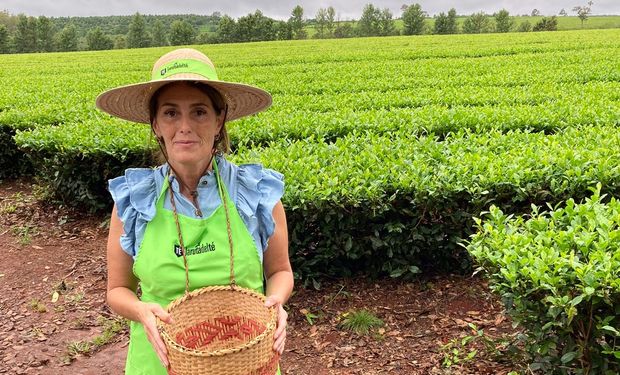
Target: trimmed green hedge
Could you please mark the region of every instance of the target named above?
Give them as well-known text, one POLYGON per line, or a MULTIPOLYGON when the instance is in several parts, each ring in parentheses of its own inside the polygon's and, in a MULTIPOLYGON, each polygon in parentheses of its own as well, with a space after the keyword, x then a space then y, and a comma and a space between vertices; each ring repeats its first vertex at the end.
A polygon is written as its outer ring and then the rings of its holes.
POLYGON ((531 203, 558 202, 573 197, 577 199, 586 195, 588 186, 601 180, 610 192, 620 192, 620 137, 615 127, 588 127, 583 129, 570 129, 555 135, 521 132, 502 133, 497 131, 484 135, 477 135, 461 132, 450 136, 440 143, 429 137, 417 138, 395 133, 385 137, 371 134, 344 137, 331 144, 309 140, 287 143, 274 143, 264 150, 241 150, 235 161, 256 160, 285 174, 288 187, 284 201, 290 220, 291 249, 296 271, 305 274, 324 272, 330 275, 340 275, 361 270, 399 275, 417 271, 416 267, 455 270, 469 268, 469 260, 457 243, 472 232, 472 218, 495 203, 509 212, 527 212, 531 203))
POLYGON ((593 196, 580 205, 571 198, 563 207, 547 212, 539 212, 539 208, 532 206, 532 213, 527 219, 506 214, 493 205, 483 221, 477 220, 477 233, 471 237, 467 249, 490 279, 490 287, 501 296, 513 321, 525 328, 525 348, 530 357, 530 369, 556 374, 620 374, 620 201, 613 198, 604 205, 599 185, 593 196))
POLYGON ((110 209, 112 201, 107 190, 107 180, 123 174, 126 168, 155 164, 153 158, 154 142, 151 137, 149 127, 141 124, 129 124, 116 121, 111 123, 85 124, 67 124, 56 126, 42 126, 30 131, 18 132, 15 138, 21 149, 28 153, 30 159, 36 167, 36 176, 49 190, 55 198, 67 205, 85 208, 92 212, 110 209))
MULTIPOLYGON (((583 197, 593 182, 602 181, 611 192, 619 185, 618 166, 620 146, 617 138, 619 87, 616 51, 618 30, 509 35, 367 38, 354 40, 277 42, 236 45, 198 46, 214 60, 223 79, 254 84, 274 93, 274 105, 269 111, 230 124, 230 135, 238 150, 232 158, 236 162, 259 161, 286 174, 288 188, 284 200, 290 220, 292 258, 298 275, 342 275, 360 270, 397 275, 416 273, 421 268, 467 269, 470 260, 457 243, 472 232, 474 216, 494 202, 509 212, 528 212, 529 204, 583 197)), ((111 202, 105 188, 107 179, 121 174, 126 167, 151 164, 149 154, 153 147, 147 127, 115 120, 94 109, 94 97, 104 89, 145 79, 153 61, 170 48, 60 54, 12 55, 6 57, 0 76, 8 82, 29 82, 0 91, 0 123, 18 127, 35 124, 40 128, 16 132, 15 143, 32 158, 38 175, 62 201, 95 211, 108 209, 111 202)))
MULTIPOLYGON (((517 131, 504 134, 498 131, 475 135, 462 131, 448 136, 443 143, 431 137, 416 137, 401 133, 382 135, 368 133, 350 134, 330 144, 316 139, 274 142, 266 148, 241 148, 230 158, 235 162, 259 162, 284 174, 287 186, 283 201, 287 210, 291 240, 291 256, 299 276, 342 275, 361 270, 396 275, 418 272, 418 268, 465 269, 469 268, 469 259, 458 243, 472 233, 473 218, 494 203, 508 212, 527 212, 531 203, 559 202, 572 197, 578 199, 587 195, 588 187, 599 181, 612 193, 620 192, 620 135, 615 127, 585 127, 581 129, 569 129, 553 135, 517 131)), ((43 179, 51 184, 67 203, 84 205, 92 210, 109 207, 109 197, 105 191, 106 179, 119 174, 126 164, 139 165, 148 149, 148 127, 122 125, 119 121, 110 137, 109 125, 60 127, 19 133, 16 137, 18 144, 36 159, 43 179), (94 174, 92 166, 95 162, 106 167, 94 174)))
MULTIPOLYGON (((599 91, 599 96, 594 95, 583 98, 551 99, 547 102, 533 102, 529 104, 505 103, 483 105, 427 104, 399 107, 399 100, 395 99, 381 108, 381 103, 376 103, 374 108, 361 108, 356 105, 342 105, 339 111, 324 111, 307 109, 300 105, 291 110, 273 108, 267 112, 238 121, 229 124, 231 141, 235 147, 243 142, 255 145, 266 145, 270 142, 285 139, 293 140, 313 137, 331 142, 352 132, 361 130, 379 134, 402 132, 419 135, 432 134, 442 138, 451 133, 466 129, 479 133, 495 130, 507 131, 520 129, 543 132, 549 134, 565 128, 586 125, 620 125, 620 96, 617 101, 609 99, 620 92, 620 84, 616 93, 611 95, 611 87, 599 91)), ((385 93, 384 101, 390 101, 395 93, 385 93)), ((401 105, 404 100, 415 100, 411 98, 401 100, 401 105)), ((483 91, 489 88, 478 88, 483 91)), ((356 99, 350 96, 351 101, 356 99)))
MULTIPOLYGON (((399 131, 440 136, 465 128, 477 131, 527 129, 551 133, 567 127, 586 125, 612 125, 620 123, 620 114, 617 109, 620 98, 620 72, 617 67, 618 30, 573 31, 571 32, 436 36, 409 36, 337 40, 287 41, 225 45, 195 46, 213 58, 222 79, 261 86, 273 94, 274 106, 264 114, 230 123, 232 144, 263 145, 282 139, 302 139, 310 136, 330 142, 355 131, 369 131, 382 134, 399 131)), ((15 129, 57 124, 110 122, 109 117, 95 109, 95 98, 101 91, 120 85, 147 80, 153 62, 172 47, 143 49, 12 55, 4 55, 0 79, 7 83, 0 92, 0 131, 5 139, 0 146, 7 146, 3 174, 19 175, 17 152, 10 138, 15 129)))

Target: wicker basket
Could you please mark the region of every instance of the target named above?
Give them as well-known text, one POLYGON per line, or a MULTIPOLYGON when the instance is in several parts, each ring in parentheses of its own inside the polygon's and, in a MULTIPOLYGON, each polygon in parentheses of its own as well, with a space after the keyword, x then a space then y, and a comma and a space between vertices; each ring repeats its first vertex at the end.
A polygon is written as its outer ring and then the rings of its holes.
POLYGON ((171 199, 184 260, 186 275, 186 287, 184 295, 170 303, 167 308, 173 319, 174 324, 165 324, 158 319, 157 323, 160 333, 167 348, 170 365, 170 374, 183 375, 275 375, 278 367, 279 354, 273 350, 275 329, 277 324, 277 309, 273 306, 268 308, 264 305, 265 296, 250 289, 237 286, 235 282, 233 248, 228 209, 225 198, 224 203, 230 247, 230 285, 206 287, 189 292, 189 278, 184 246, 177 217, 174 199, 171 193, 171 199))
POLYGON ((280 357, 273 349, 273 337, 276 326, 276 309, 264 307, 264 296, 251 290, 235 286, 216 286, 199 289, 172 302, 167 308, 175 323, 170 325, 160 323, 160 332, 168 350, 171 372, 178 375, 190 374, 229 375, 275 375, 280 357))

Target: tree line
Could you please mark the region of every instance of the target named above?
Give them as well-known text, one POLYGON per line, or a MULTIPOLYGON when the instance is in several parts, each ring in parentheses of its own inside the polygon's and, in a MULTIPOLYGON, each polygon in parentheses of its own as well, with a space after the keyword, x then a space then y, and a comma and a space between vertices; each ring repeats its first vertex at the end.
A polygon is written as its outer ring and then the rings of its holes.
MULTIPOLYGON (((222 15, 217 12, 210 15, 150 15, 86 17, 30 17, 23 14, 17 15, 11 15, 6 11, 0 11, 0 53, 15 53, 38 52, 90 50, 133 48, 141 46, 149 46, 170 45, 168 32, 178 30, 178 21, 183 21, 183 26, 188 25, 193 30, 202 30, 206 32, 215 32, 222 15), (134 37, 135 46, 127 41, 130 36, 134 37), (141 28, 149 32, 142 36, 141 28), (134 36, 138 33, 139 42, 134 36)), ((172 38, 173 43, 178 41, 172 38)))
MULTIPOLYGON (((15 16, 6 11, 0 12, 0 53, 15 53, 138 48, 156 46, 225 43, 298 39, 308 39, 308 30, 314 30, 312 38, 338 38, 399 35, 479 33, 519 31, 557 31, 557 16, 544 17, 533 25, 526 20, 517 25, 514 19, 505 8, 491 15, 481 12, 468 15, 460 26, 457 22, 457 12, 453 7, 446 13, 442 12, 433 17, 434 22, 432 28, 426 21, 429 16, 418 3, 401 6, 402 31, 397 28, 394 16, 388 8, 381 9, 372 4, 365 4, 359 21, 339 21, 334 7, 320 8, 312 19, 305 19, 302 6, 294 7, 288 20, 276 20, 266 16, 259 10, 236 19, 218 12, 208 15, 146 15, 94 17, 33 17, 22 14, 15 16)), ((574 8, 582 22, 589 16, 591 3, 587 6, 574 8)), ((531 14, 540 13, 535 8, 531 14)), ((560 14, 567 15, 563 8, 560 14)))

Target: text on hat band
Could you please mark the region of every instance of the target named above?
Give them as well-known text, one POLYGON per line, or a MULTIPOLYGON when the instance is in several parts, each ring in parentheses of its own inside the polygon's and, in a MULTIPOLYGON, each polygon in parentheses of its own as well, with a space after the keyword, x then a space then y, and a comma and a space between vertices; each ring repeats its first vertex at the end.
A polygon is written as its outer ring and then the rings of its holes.
POLYGON ((152 74, 152 80, 157 80, 164 79, 172 75, 187 73, 197 74, 211 80, 218 80, 218 77, 213 67, 206 63, 198 60, 190 59, 179 59, 170 62, 162 66, 152 74))

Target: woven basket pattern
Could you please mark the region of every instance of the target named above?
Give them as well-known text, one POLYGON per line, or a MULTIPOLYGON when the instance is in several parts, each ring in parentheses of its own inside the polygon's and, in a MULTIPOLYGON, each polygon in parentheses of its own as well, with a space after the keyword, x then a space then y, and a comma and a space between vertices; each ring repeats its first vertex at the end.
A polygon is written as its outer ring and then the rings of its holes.
POLYGON ((273 337, 276 326, 277 312, 272 308, 264 307, 264 296, 251 290, 235 286, 216 286, 199 289, 172 302, 167 308, 175 323, 170 325, 161 323, 159 325, 162 337, 167 347, 172 373, 179 375, 191 374, 200 375, 274 375, 277 369, 279 357, 273 349, 273 337))

